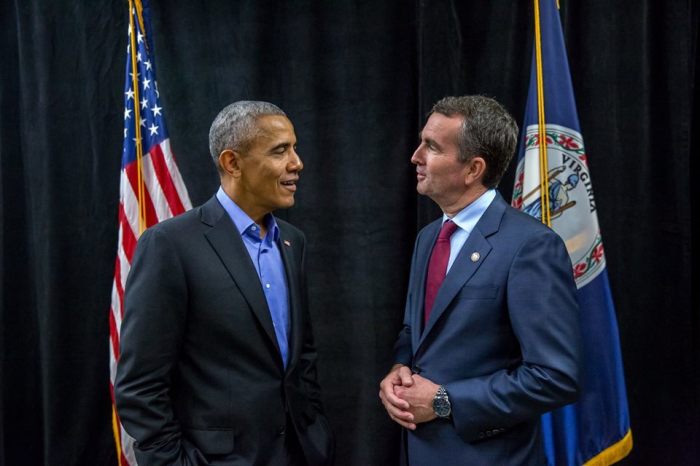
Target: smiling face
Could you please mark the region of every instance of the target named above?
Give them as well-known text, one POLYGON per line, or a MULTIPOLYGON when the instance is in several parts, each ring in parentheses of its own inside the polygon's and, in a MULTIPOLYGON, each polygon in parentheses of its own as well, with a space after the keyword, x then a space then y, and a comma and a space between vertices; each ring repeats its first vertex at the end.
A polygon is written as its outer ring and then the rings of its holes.
POLYGON ((244 150, 228 150, 221 153, 220 164, 230 181, 230 190, 226 190, 234 201, 256 222, 260 223, 265 215, 277 209, 294 206, 294 198, 300 173, 304 166, 296 151, 296 138, 293 126, 287 117, 276 115, 264 115, 256 119, 257 133, 244 150))

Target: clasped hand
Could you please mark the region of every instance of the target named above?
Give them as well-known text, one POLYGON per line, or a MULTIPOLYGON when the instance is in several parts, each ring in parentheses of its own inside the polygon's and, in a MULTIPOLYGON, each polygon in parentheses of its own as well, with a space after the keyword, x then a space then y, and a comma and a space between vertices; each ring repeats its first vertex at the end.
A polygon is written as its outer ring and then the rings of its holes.
POLYGON ((430 421, 436 418, 433 408, 432 403, 439 386, 428 379, 412 373, 409 367, 401 364, 396 364, 381 382, 379 396, 390 418, 407 429, 415 430, 417 424, 430 421))

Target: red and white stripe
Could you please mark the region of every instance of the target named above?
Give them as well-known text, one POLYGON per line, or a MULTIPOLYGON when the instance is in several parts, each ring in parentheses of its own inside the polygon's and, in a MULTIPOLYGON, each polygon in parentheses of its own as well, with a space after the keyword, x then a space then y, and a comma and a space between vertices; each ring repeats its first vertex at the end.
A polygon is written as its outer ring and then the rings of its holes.
MULTIPOLYGON (((120 189, 118 245, 111 299, 110 320, 110 388, 114 405, 114 387, 117 363, 119 359, 120 328, 124 313, 124 289, 139 235, 138 168, 136 162, 132 162, 121 171, 120 189)), ((191 203, 185 186, 170 148, 169 139, 165 139, 162 143, 153 147, 142 159, 142 177, 145 188, 143 202, 145 207, 147 227, 191 209, 191 203)), ((115 434, 121 449, 120 466, 136 466, 136 462, 133 449, 133 441, 120 424, 115 434)))

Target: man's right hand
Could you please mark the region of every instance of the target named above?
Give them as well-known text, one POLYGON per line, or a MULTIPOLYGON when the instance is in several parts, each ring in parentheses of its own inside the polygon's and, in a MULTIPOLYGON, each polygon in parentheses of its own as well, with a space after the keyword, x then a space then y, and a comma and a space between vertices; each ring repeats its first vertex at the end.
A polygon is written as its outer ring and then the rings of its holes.
POLYGON ((409 407, 409 403, 396 395, 394 388, 397 386, 409 387, 413 385, 412 373, 409 367, 401 364, 396 364, 381 382, 379 396, 390 418, 403 427, 414 431, 417 425, 413 422, 414 418, 412 413, 408 411, 409 407))

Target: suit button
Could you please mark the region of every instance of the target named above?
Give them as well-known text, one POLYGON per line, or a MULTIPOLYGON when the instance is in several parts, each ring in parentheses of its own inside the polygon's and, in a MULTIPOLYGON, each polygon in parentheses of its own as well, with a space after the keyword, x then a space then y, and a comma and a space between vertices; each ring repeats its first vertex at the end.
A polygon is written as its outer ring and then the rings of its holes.
POLYGON ((284 436, 286 434, 286 430, 285 426, 282 426, 277 429, 277 435, 280 436, 284 436))
POLYGON ((481 439, 485 438, 485 436, 484 432, 480 432, 478 435, 479 439, 481 439))

